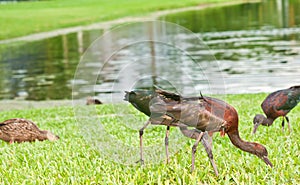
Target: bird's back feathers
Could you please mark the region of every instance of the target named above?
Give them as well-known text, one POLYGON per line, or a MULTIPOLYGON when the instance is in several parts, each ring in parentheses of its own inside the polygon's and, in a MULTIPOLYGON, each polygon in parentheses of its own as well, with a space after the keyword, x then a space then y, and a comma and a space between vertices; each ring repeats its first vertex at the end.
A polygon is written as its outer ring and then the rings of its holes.
POLYGON ((50 132, 41 130, 31 121, 25 119, 17 118, 13 118, 15 119, 10 119, 0 123, 0 139, 1 139, 7 142, 21 142, 28 141, 43 140, 50 139, 47 137, 51 137, 51 139, 55 140, 59 138, 60 137, 56 136, 50 132))
POLYGON ((188 126, 194 127, 200 130, 205 131, 219 131, 224 125, 226 121, 225 120, 214 115, 209 111, 205 108, 203 97, 184 97, 178 94, 165 91, 157 88, 154 92, 150 93, 147 91, 143 93, 139 91, 126 92, 125 99, 132 103, 134 107, 143 112, 150 117, 155 120, 161 117, 166 116, 173 120, 173 121, 182 123, 188 126))

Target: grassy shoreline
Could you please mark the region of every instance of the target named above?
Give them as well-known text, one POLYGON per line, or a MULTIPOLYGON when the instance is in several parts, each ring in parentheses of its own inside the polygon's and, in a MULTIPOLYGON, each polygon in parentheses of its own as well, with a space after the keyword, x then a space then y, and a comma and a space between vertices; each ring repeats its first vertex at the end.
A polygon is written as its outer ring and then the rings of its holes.
MULTIPOLYGON (((235 107, 239 114, 239 129, 241 137, 246 141, 259 142, 267 147, 270 160, 274 164, 274 168, 267 167, 264 162, 255 156, 242 151, 233 146, 226 135, 223 139, 217 132, 214 136, 213 147, 214 157, 220 173, 219 178, 215 175, 203 148, 200 144, 196 155, 195 173, 190 173, 191 150, 194 140, 175 135, 178 133, 176 128, 171 129, 170 137, 179 137, 183 142, 178 146, 178 150, 172 153, 170 164, 164 164, 164 142, 165 126, 153 126, 145 130, 144 139, 145 147, 151 147, 146 154, 155 153, 152 147, 158 147, 162 152, 158 161, 154 158, 146 161, 146 165, 143 169, 132 161, 138 158, 138 130, 148 118, 127 104, 111 104, 89 107, 92 112, 97 113, 97 116, 93 118, 84 111, 86 106, 78 107, 82 114, 78 114, 72 106, 64 106, 5 111, 0 112, 1 121, 7 119, 15 117, 23 117, 34 121, 41 129, 50 130, 61 137, 60 141, 54 142, 46 141, 42 142, 15 144, 10 145, 0 141, 1 149, 0 182, 7 184, 43 184, 91 184, 299 184, 300 180, 299 176, 300 150, 299 142, 300 128, 300 105, 289 113, 292 129, 291 133, 281 131, 281 119, 276 120, 271 127, 259 127, 256 135, 251 135, 253 116, 257 113, 262 113, 260 106, 261 101, 265 98, 266 93, 250 94, 226 95, 226 101, 235 107), (96 146, 97 141, 107 137, 93 127, 99 121, 104 127, 108 135, 114 136, 114 140, 108 140, 112 149, 107 149, 104 145, 96 146), (109 155, 131 158, 132 165, 126 165, 116 162, 116 158, 109 155), (135 146, 135 152, 131 153, 125 151, 126 147, 131 145, 135 146), (122 144, 116 148, 112 147, 116 142, 122 144), (93 123, 92 119, 98 120, 93 123), (121 111, 122 115, 118 115, 121 111)), ((177 141, 170 139, 170 147, 174 147, 177 141)))
POLYGON ((135 0, 125 1, 114 0, 110 1, 102 0, 88 0, 83 3, 79 0, 70 1, 72 0, 54 0, 50 1, 45 1, 25 2, 10 4, 0 4, 0 28, 1 26, 0 35, 0 40, 18 37, 30 34, 54 30, 62 28, 68 28, 76 26, 87 25, 99 22, 107 21, 129 16, 133 17, 147 15, 152 12, 163 10, 194 6, 198 6, 210 3, 229 2, 241 2, 241 0, 189 0, 185 1, 177 0, 171 0, 161 1, 157 0, 151 1, 142 0, 136 1, 135 0))

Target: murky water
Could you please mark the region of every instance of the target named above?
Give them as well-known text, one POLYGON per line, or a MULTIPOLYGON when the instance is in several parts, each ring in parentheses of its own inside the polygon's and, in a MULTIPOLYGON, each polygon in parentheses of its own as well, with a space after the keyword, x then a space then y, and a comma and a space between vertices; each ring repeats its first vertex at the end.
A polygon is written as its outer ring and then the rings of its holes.
POLYGON ((71 99, 72 88, 70 81, 74 76, 75 71, 81 56, 86 49, 90 44, 92 42, 102 34, 102 30, 95 30, 95 31, 75 33, 67 35, 63 35, 43 40, 26 43, 18 43, 4 44, 0 45, 0 69, 2 72, 0 75, 0 99, 18 99, 35 100, 58 99, 71 99))
POLYGON ((187 95, 194 95, 200 91, 206 94, 215 93, 249 93, 267 91, 288 87, 300 83, 300 8, 300 1, 283 1, 279 0, 260 3, 255 3, 213 8, 197 11, 186 12, 162 17, 161 20, 175 23, 154 22, 138 23, 120 26, 108 32, 102 37, 102 31, 81 32, 57 37, 35 42, 4 45, 0 45, 0 68, 2 72, 0 76, 0 99, 26 99, 33 100, 56 99, 72 99, 72 86, 74 86, 73 97, 81 99, 89 95, 94 95, 105 101, 121 101, 124 90, 130 90, 133 86, 148 87, 154 84, 167 89, 175 89, 187 95), (76 66, 81 61, 77 71, 76 66), (92 44, 97 37, 99 39, 92 44))
MULTIPOLYGON (((219 62, 219 67, 224 79, 227 93, 256 92, 267 92, 297 84, 300 84, 300 8, 300 1, 279 1, 266 1, 263 3, 245 4, 222 8, 214 8, 203 11, 192 11, 164 17, 163 20, 174 22, 183 26, 198 34, 205 42, 209 46, 210 50, 219 62)), ((198 50, 197 46, 194 45, 187 48, 194 56, 203 55, 203 52, 198 50)), ((187 41, 190 36, 186 36, 187 41)))

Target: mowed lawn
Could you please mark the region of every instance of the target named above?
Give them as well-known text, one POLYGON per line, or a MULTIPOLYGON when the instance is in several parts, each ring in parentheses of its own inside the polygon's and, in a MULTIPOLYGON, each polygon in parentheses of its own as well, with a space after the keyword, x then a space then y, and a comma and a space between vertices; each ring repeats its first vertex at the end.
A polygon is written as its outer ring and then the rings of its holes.
POLYGON ((0 3, 0 40, 12 38, 20 36, 63 28, 77 26, 81 26, 93 23, 116 19, 116 18, 140 16, 144 16, 151 12, 161 10, 192 6, 210 3, 229 1, 235 1, 233 0, 174 0, 150 0, 84 0, 86 1, 78 0, 43 0, 41 1, 37 1, 14 3, 0 3))
POLYGON ((146 166, 142 167, 134 162, 139 159, 139 147, 138 130, 148 118, 128 104, 111 104, 96 106, 63 107, 40 109, 30 109, 18 111, 8 111, 0 112, 1 121, 11 118, 20 117, 32 120, 42 129, 50 130, 61 137, 60 141, 54 142, 46 141, 42 142, 10 144, 0 141, 0 182, 4 184, 300 184, 300 150, 299 146, 300 106, 292 110, 289 115, 293 131, 289 133, 286 126, 286 132, 281 132, 281 118, 270 127, 259 126, 256 136, 251 134, 253 126, 252 121, 254 114, 262 112, 260 104, 267 94, 244 94, 242 95, 229 95, 225 97, 226 101, 236 107, 240 119, 239 128, 241 137, 245 140, 259 142, 267 147, 270 160, 274 164, 273 168, 266 166, 264 162, 255 156, 240 150, 233 146, 227 136, 221 138, 218 132, 214 135, 213 148, 214 157, 220 174, 217 178, 214 173, 203 147, 199 145, 196 156, 195 172, 190 173, 191 155, 191 150, 194 140, 180 136, 176 128, 171 128, 170 139, 170 147, 178 145, 176 151, 172 152, 169 165, 165 163, 164 142, 165 126, 152 126, 144 133, 145 156, 150 156, 145 162, 146 166), (135 150, 127 150, 131 146, 135 150), (102 134, 105 129, 106 134, 102 134), (158 153, 158 149, 163 152, 158 153))

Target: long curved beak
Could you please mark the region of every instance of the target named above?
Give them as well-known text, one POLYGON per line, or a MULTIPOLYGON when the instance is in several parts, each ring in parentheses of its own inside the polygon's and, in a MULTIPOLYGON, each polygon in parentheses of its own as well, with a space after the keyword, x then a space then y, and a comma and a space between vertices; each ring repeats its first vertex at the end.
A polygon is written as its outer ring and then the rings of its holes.
POLYGON ((257 129, 260 124, 261 123, 255 123, 254 126, 252 134, 255 134, 257 129))
POLYGON ((270 161, 267 156, 263 156, 262 158, 265 163, 271 167, 273 167, 273 165, 270 161))

